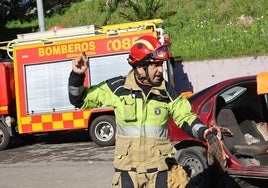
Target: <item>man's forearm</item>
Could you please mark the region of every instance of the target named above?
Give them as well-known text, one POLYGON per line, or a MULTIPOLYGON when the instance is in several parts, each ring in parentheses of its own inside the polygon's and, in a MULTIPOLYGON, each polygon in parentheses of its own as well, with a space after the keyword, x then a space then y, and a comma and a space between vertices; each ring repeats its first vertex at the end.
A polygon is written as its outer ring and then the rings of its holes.
POLYGON ((203 136, 205 130, 207 130, 207 128, 198 118, 190 125, 189 125, 186 123, 183 124, 181 128, 188 134, 195 138, 197 138, 201 140, 205 141, 205 138, 203 136))
POLYGON ((84 99, 86 96, 86 92, 83 86, 85 75, 86 74, 79 74, 72 71, 70 74, 69 79, 68 87, 69 95, 69 99, 70 103, 76 107, 80 108, 83 105, 84 99))

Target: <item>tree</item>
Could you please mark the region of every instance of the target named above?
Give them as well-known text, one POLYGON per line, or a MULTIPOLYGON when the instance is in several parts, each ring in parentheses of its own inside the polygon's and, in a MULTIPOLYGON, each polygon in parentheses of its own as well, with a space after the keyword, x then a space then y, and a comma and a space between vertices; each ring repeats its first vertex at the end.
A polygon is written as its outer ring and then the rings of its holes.
POLYGON ((109 7, 108 8, 107 12, 108 12, 105 23, 104 24, 106 25, 110 18, 112 14, 116 11, 117 11, 117 8, 121 6, 121 7, 128 8, 128 12, 122 11, 121 10, 118 14, 127 20, 131 22, 134 21, 147 20, 156 18, 160 18, 164 19, 175 14, 177 12, 173 12, 160 9, 165 6, 164 5, 164 1, 165 3, 167 1, 155 0, 107 0, 105 5, 109 7))
MULTIPOLYGON (((0 27, 4 27, 7 21, 18 20, 22 23, 26 21, 30 23, 33 19, 37 19, 37 15, 36 0, 1 0, 0 5, 0 22, 1 26, 0 27)), ((63 14, 68 7, 73 3, 77 2, 81 2, 83 0, 57 0, 45 1, 43 0, 43 4, 44 8, 45 16, 50 16, 54 14, 54 13, 63 14)))

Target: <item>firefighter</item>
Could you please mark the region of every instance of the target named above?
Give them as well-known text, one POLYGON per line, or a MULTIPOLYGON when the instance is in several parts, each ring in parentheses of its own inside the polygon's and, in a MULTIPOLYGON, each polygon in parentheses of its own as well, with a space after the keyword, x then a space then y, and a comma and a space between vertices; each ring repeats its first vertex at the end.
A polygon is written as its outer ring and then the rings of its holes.
POLYGON ((85 54, 79 58, 73 60, 71 73, 69 77, 69 98, 71 103, 78 108, 85 109, 90 107, 113 106, 117 125, 116 130, 116 137, 114 157, 114 165, 115 171, 113 179, 113 187, 129 188, 133 187, 137 188, 142 187, 156 187, 163 188, 168 187, 168 168, 165 159, 173 155, 175 150, 168 138, 168 116, 171 115, 176 123, 187 133, 196 138, 203 140, 208 140, 211 152, 225 168, 225 157, 216 134, 205 127, 192 111, 191 106, 187 99, 175 91, 163 78, 163 62, 171 58, 171 53, 167 44, 162 44, 154 37, 145 35, 139 38, 132 47, 129 54, 128 63, 133 67, 126 77, 120 76, 98 84, 89 88, 83 86, 86 71, 88 68, 88 60, 85 54))

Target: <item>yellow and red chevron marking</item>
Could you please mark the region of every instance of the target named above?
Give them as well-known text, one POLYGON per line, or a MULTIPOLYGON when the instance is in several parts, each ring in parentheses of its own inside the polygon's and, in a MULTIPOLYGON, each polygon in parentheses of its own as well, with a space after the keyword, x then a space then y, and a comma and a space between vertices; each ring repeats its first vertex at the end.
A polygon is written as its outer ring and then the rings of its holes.
POLYGON ((8 106, 0 106, 0 114, 7 114, 8 112, 8 106))
POLYGON ((45 132, 50 131, 64 130, 67 130, 83 128, 87 128, 88 126, 88 119, 92 111, 88 110, 84 111, 68 112, 39 115, 21 117, 21 123, 19 128, 19 132, 22 133, 45 132))

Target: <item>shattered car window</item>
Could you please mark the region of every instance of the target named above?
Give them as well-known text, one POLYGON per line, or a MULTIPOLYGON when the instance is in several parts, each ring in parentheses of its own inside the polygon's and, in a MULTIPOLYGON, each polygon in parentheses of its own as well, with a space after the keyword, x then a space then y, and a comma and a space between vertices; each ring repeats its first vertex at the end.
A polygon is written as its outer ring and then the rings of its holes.
POLYGON ((247 88, 239 86, 236 86, 228 90, 221 94, 221 95, 224 99, 226 103, 227 103, 231 102, 235 100, 244 93, 246 93, 244 92, 248 89, 247 88))

